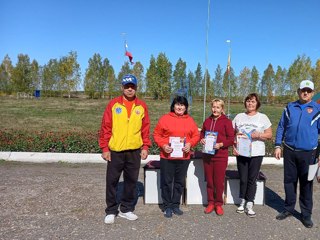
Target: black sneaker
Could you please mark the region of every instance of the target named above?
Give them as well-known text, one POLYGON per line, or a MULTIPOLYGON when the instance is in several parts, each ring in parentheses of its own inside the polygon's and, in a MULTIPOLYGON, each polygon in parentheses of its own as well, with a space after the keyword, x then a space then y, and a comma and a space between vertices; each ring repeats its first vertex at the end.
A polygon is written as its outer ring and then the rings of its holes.
POLYGON ((284 210, 283 212, 279 213, 276 217, 277 220, 283 220, 290 216, 292 216, 292 213, 288 212, 290 211, 284 210))
POLYGON ((312 228, 313 227, 313 223, 310 217, 309 218, 305 218, 303 217, 302 216, 301 221, 306 228, 312 228))
POLYGON ((165 208, 164 215, 166 218, 171 218, 172 216, 172 209, 171 208, 167 208, 166 210, 165 208))
POLYGON ((173 208, 173 213, 180 216, 181 215, 183 215, 183 211, 178 208, 173 208))

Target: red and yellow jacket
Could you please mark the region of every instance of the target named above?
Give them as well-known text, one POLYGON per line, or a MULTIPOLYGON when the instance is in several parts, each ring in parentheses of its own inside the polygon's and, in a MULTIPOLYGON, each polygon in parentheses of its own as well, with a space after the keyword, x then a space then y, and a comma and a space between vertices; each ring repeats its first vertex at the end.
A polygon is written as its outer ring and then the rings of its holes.
POLYGON ((123 102, 123 96, 119 96, 111 100, 108 104, 104 112, 100 130, 99 145, 103 152, 107 152, 111 150, 116 151, 134 150, 140 148, 148 150, 149 146, 151 146, 151 142, 149 137, 150 131, 150 121, 147 106, 144 101, 136 98, 132 108, 131 115, 129 119, 128 116, 127 110, 123 102))
POLYGON ((183 158, 179 159, 173 158, 170 157, 170 154, 165 153, 162 148, 164 145, 169 143, 169 137, 186 137, 186 143, 190 143, 192 148, 198 143, 200 138, 200 134, 197 126, 193 118, 187 114, 188 115, 178 116, 174 112, 170 112, 162 116, 159 120, 154 130, 153 136, 156 143, 160 148, 160 157, 163 158, 168 159, 181 160, 190 159, 190 151, 188 154, 184 154, 183 158))

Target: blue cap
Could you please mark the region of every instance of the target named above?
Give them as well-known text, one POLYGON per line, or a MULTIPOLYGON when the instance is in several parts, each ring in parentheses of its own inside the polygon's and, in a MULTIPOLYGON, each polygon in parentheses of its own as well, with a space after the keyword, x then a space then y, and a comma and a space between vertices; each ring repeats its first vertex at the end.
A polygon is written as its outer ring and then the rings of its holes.
POLYGON ((131 84, 135 84, 133 85, 137 86, 137 80, 135 76, 130 74, 125 75, 122 79, 122 85, 131 84))

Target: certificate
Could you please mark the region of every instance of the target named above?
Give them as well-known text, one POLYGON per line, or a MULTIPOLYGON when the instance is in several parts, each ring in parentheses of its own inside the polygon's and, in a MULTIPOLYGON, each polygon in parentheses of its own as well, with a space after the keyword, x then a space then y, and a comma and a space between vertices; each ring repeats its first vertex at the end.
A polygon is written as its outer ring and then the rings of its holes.
POLYGON ((170 153, 170 157, 175 158, 182 158, 184 153, 183 154, 182 148, 184 147, 185 143, 185 138, 177 137, 169 137, 169 143, 170 147, 174 150, 170 153))
POLYGON ((317 173, 318 170, 318 177, 320 172, 318 169, 319 167, 318 168, 318 163, 314 163, 316 164, 309 165, 308 177, 308 181, 312 181, 316 175, 317 173))
POLYGON ((215 149, 213 148, 216 143, 217 139, 218 132, 208 131, 206 131, 205 134, 205 145, 203 147, 203 151, 201 152, 213 155, 215 154, 215 149))
POLYGON ((251 153, 252 143, 251 139, 246 135, 237 135, 237 150, 240 156, 251 157, 251 153))

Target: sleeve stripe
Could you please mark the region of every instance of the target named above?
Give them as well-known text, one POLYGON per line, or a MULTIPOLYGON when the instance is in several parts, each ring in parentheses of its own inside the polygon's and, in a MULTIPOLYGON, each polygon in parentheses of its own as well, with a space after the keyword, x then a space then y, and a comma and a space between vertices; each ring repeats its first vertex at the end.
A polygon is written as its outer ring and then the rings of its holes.
POLYGON ((285 113, 286 116, 289 121, 290 119, 290 113, 287 105, 284 109, 285 113))
POLYGON ((311 122, 311 127, 313 124, 313 123, 317 121, 320 117, 320 112, 316 113, 318 114, 315 114, 311 122))

